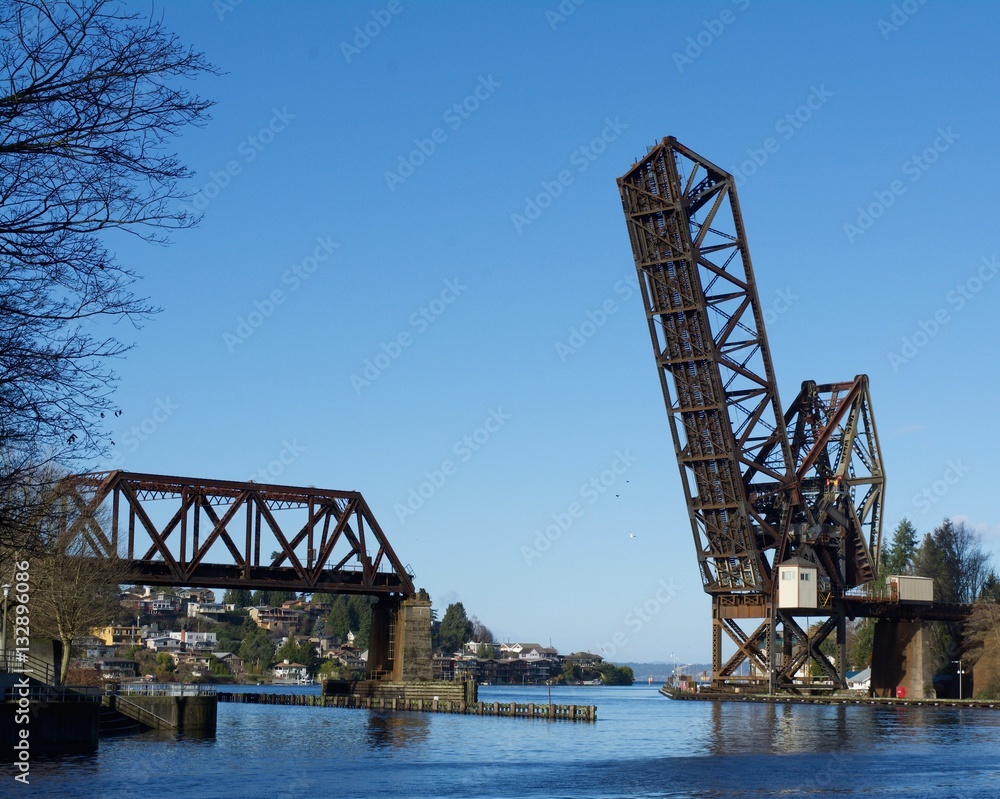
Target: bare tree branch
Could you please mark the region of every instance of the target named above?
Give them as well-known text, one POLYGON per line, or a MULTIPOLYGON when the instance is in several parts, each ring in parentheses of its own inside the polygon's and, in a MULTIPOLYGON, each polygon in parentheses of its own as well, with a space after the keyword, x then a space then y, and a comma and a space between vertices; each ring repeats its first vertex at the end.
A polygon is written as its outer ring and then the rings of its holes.
MULTIPOLYGON (((111 396, 117 378, 107 362, 122 355, 130 346, 105 333, 107 323, 126 320, 136 326, 157 310, 135 291, 137 274, 108 251, 107 232, 126 231, 152 243, 167 244, 169 230, 188 228, 199 221, 178 204, 186 196, 180 188, 190 173, 168 145, 182 129, 205 122, 211 103, 186 89, 189 80, 216 72, 201 54, 183 46, 160 22, 122 11, 121 5, 103 0, 10 0, 0 6, 0 491, 33 473, 40 463, 80 461, 107 451, 108 443, 100 419, 113 410, 111 396)), ((0 507, 0 530, 6 529, 6 515, 0 507)))

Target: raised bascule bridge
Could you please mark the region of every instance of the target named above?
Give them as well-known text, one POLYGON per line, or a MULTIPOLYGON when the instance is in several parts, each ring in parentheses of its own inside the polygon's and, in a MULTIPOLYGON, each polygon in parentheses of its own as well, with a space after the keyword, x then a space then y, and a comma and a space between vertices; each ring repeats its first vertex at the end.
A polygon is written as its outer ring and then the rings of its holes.
POLYGON ((867 376, 827 384, 807 380, 787 409, 780 400, 733 176, 668 136, 651 149, 618 182, 704 589, 711 596, 713 689, 732 690, 735 686, 772 692, 801 690, 801 671, 816 666, 835 687, 846 688, 846 625, 849 618, 878 618, 872 671, 875 694, 902 689, 917 699, 931 683, 929 649, 922 622, 933 620, 959 620, 967 617, 969 606, 936 604, 924 586, 911 595, 912 579, 901 592, 877 591, 885 478, 867 376), (828 639, 835 640, 837 656, 829 659, 820 647, 828 639), (736 651, 724 659, 724 635, 736 651), (799 624, 803 617, 821 620, 815 627, 799 624))

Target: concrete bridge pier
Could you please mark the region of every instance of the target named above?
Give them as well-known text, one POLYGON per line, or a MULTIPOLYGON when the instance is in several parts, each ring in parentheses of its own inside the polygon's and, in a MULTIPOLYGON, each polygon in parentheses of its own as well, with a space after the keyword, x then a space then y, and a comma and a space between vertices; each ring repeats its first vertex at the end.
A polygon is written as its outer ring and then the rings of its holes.
POLYGON ((875 625, 872 655, 871 695, 875 697, 896 697, 910 699, 935 698, 929 636, 923 622, 891 619, 879 619, 875 625))
POLYGON ((367 678, 406 682, 431 680, 433 676, 431 637, 431 603, 425 592, 421 591, 416 596, 405 599, 397 597, 380 597, 373 607, 369 646, 367 678))

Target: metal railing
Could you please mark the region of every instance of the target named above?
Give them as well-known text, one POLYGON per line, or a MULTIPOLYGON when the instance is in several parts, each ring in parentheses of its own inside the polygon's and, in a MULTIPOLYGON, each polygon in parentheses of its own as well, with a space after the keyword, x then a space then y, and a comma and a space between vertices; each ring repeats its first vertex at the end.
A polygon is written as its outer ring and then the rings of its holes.
POLYGON ((168 683, 121 683, 118 689, 118 695, 149 696, 189 697, 198 696, 212 696, 217 694, 217 686, 204 684, 168 683))
POLYGON ((151 728, 158 729, 169 729, 177 727, 176 723, 169 720, 127 699, 121 695, 116 695, 114 699, 113 708, 120 713, 151 728))
POLYGON ((0 673, 22 674, 50 684, 55 683, 55 670, 53 665, 42 659, 32 655, 20 653, 16 651, 6 650, 0 658, 0 673))
POLYGON ((23 699, 36 703, 58 702, 99 703, 103 700, 100 690, 90 691, 83 687, 70 689, 47 685, 36 684, 22 687, 15 686, 5 689, 2 694, 3 699, 7 701, 17 701, 23 699))

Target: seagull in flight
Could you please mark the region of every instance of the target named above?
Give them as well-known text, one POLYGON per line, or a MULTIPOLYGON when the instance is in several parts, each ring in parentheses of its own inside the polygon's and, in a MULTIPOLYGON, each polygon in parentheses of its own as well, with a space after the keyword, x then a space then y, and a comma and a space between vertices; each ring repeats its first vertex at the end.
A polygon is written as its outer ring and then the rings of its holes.
POLYGON ((634 539, 636 536, 635 534, 630 531, 629 533, 629 537, 634 539))

